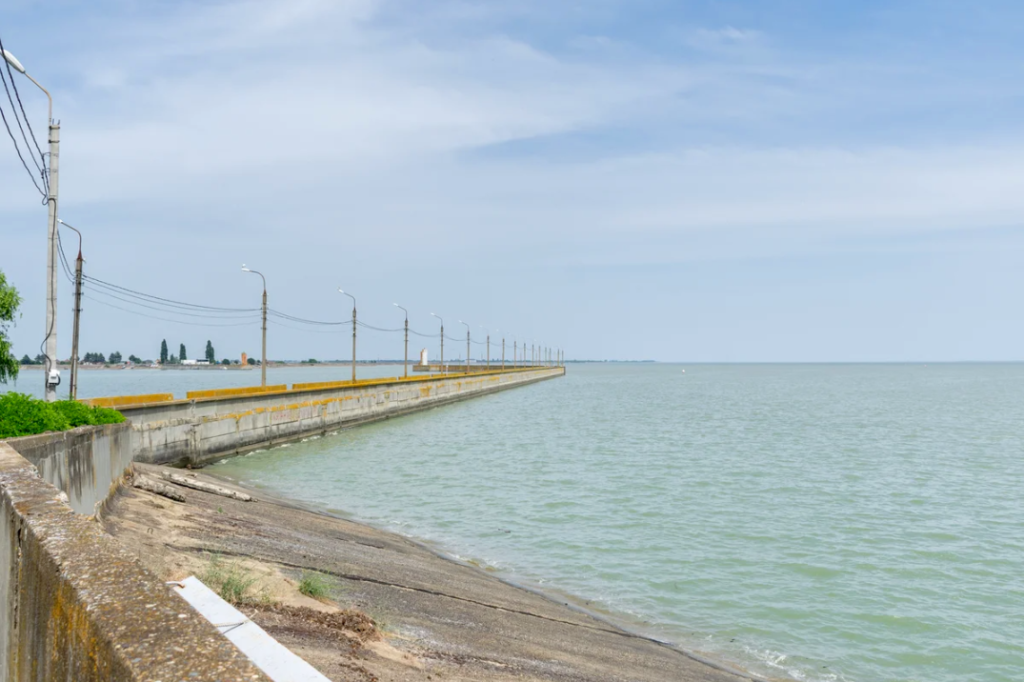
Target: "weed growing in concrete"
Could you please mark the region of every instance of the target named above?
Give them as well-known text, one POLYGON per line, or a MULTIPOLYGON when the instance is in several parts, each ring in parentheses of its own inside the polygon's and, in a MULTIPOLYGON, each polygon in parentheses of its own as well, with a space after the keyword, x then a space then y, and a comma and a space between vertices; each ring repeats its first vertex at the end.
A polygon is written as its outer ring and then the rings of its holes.
POLYGON ((236 564, 222 562, 219 556, 215 556, 206 569, 199 577, 202 582, 215 591, 227 602, 237 604, 261 600, 260 597, 251 595, 250 591, 258 580, 242 567, 236 564))
POLYGON ((312 598, 321 600, 327 598, 335 587, 334 581, 329 577, 321 573, 315 572, 304 571, 298 587, 300 593, 312 598))

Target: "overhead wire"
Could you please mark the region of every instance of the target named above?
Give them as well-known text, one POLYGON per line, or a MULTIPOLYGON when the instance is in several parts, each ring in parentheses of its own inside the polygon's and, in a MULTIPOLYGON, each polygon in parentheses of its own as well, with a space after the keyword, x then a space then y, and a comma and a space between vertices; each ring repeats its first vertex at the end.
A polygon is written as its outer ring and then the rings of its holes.
POLYGON ((195 309, 226 313, 242 313, 259 312, 261 308, 229 308, 190 303, 144 293, 90 276, 83 276, 83 278, 101 287, 109 288, 120 291, 124 294, 166 304, 171 307, 176 307, 184 309, 195 309))
MULTIPOLYGON (((20 160, 32 179, 33 183, 44 198, 48 195, 49 189, 45 157, 32 129, 30 122, 25 112, 10 64, 7 60, 3 59, 6 69, 7 77, 0 69, 0 80, 3 84, 7 98, 11 106, 13 116, 26 146, 26 152, 31 158, 38 172, 43 184, 41 189, 36 181, 35 176, 29 168, 22 155, 18 144, 11 130, 6 117, 0 107, 0 112, 9 135, 14 143, 20 160), (24 130, 26 126, 31 134, 32 141, 39 155, 39 161, 32 153, 29 137, 24 130), (14 101, 16 97, 19 107, 15 108, 14 101), (21 117, 17 116, 19 108, 21 112, 21 117), (11 78, 8 87, 7 76, 11 78), (14 97, 11 96, 11 90, 14 90, 14 97), (25 125, 21 125, 23 116, 25 125)), ((3 42, 0 38, 0 51, 3 51, 3 42)))
POLYGON ((150 315, 134 310, 121 307, 83 293, 83 297, 87 299, 105 306, 143 317, 174 323, 191 326, 210 327, 230 327, 259 326, 259 320, 248 321, 240 323, 221 324, 213 323, 209 323, 191 322, 166 318, 150 315))

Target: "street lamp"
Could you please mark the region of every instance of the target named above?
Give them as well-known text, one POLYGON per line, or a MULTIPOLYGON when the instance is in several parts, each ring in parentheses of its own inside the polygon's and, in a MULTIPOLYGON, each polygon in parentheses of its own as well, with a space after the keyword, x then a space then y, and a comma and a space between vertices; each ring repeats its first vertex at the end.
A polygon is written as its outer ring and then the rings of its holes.
POLYGON ((262 346, 261 369, 261 386, 266 388, 266 367, 267 363, 266 348, 267 322, 267 294, 265 278, 262 273, 249 268, 243 263, 242 271, 259 275, 263 281, 262 308, 262 346))
POLYGON ((357 317, 356 300, 353 295, 344 291, 343 289, 339 288, 338 291, 343 294, 349 297, 353 300, 352 321, 352 382, 356 383, 356 339, 357 317))
POLYGON ((49 401, 56 401, 56 388, 60 381, 56 355, 57 351, 56 307, 57 289, 57 210, 59 154, 59 125, 54 122, 52 114, 53 106, 52 97, 48 91, 26 71, 25 67, 8 50, 2 50, 2 57, 13 68, 25 76, 41 90, 48 97, 49 151, 48 186, 47 204, 48 208, 48 221, 47 226, 49 245, 47 256, 46 334, 45 339, 46 373, 44 373, 45 399, 49 401))
POLYGON ((516 335, 513 335, 514 344, 513 361, 513 370, 517 367, 518 356, 517 339, 516 335))
POLYGON ((468 374, 470 370, 470 325, 461 320, 458 321, 463 324, 467 327, 467 352, 465 372, 468 374))
POLYGON ((444 327, 443 318, 442 318, 431 311, 431 316, 433 316, 440 320, 440 337, 441 341, 440 352, 440 365, 442 370, 442 374, 446 374, 446 369, 445 369, 443 352, 444 348, 444 327))
POLYGON ((405 322, 404 326, 405 332, 405 345, 404 368, 404 377, 408 378, 408 339, 409 335, 408 312, 404 307, 394 302, 394 306, 405 312, 405 322))
POLYGON ((490 333, 488 329, 482 325, 478 325, 485 330, 486 334, 486 362, 485 366, 489 371, 489 343, 490 333))
POLYGON ((75 295, 72 350, 71 363, 71 377, 69 389, 69 400, 76 400, 78 381, 78 355, 80 324, 81 302, 82 269, 84 261, 82 255, 82 236, 79 230, 59 219, 59 223, 75 231, 79 239, 79 248, 76 260, 75 275, 75 295))

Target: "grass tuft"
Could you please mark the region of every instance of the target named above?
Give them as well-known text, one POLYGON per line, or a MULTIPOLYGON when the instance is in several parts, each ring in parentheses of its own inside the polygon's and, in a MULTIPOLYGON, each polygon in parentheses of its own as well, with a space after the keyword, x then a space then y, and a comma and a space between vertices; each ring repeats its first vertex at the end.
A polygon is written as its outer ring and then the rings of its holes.
POLYGON ((207 567, 199 577, 202 582, 219 594, 222 599, 233 604, 240 604, 260 601, 259 596, 253 596, 250 592, 258 580, 246 570, 237 564, 223 562, 219 556, 215 556, 207 567))
POLYGON ((309 597, 320 600, 327 598, 335 587, 334 581, 326 575, 316 572, 304 571, 298 587, 300 593, 309 597))

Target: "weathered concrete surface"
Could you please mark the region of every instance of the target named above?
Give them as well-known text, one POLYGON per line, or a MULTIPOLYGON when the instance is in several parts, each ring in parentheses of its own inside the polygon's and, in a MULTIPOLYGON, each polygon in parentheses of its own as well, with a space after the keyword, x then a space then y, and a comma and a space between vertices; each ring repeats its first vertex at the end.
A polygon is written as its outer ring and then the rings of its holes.
POLYGON ((107 499, 112 486, 133 461, 131 423, 125 422, 120 424, 85 426, 62 432, 52 432, 4 441, 37 468, 41 477, 68 495, 70 505, 76 512, 87 515, 95 514, 96 505, 107 499))
POLYGON ((203 464, 220 457, 362 423, 388 418, 564 375, 564 368, 556 367, 408 380, 383 380, 354 385, 271 392, 264 394, 195 399, 119 408, 132 423, 134 460, 146 463, 185 465, 203 464))
POLYGON ((263 675, 209 623, 199 615, 94 522, 76 513, 59 499, 59 490, 39 477, 33 465, 7 445, 0 442, 0 670, 5 680, 33 682, 62 681, 88 682, 141 680, 192 681, 267 680, 263 675))
MULTIPOLYGON (((385 636, 391 651, 357 646, 308 620, 293 618, 270 606, 247 609, 258 624, 333 680, 450 680, 492 682, 740 682, 755 679, 615 627, 608 622, 535 593, 512 586, 479 569, 446 559, 415 543, 395 535, 274 500, 203 472, 188 472, 188 476, 256 495, 260 501, 244 502, 180 487, 187 501, 183 504, 139 490, 125 490, 115 498, 103 521, 106 529, 167 579, 194 572, 212 556, 241 563, 253 574, 297 581, 308 570, 332 575, 338 584, 333 596, 341 607, 360 609, 386 625, 385 636)), ((155 478, 158 467, 135 465, 155 478)))

